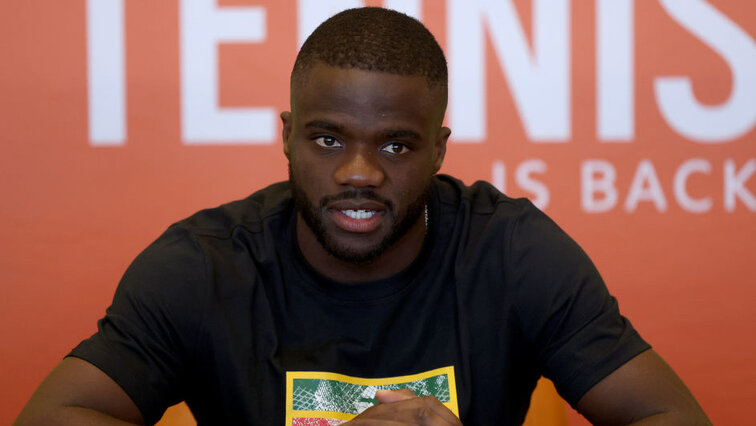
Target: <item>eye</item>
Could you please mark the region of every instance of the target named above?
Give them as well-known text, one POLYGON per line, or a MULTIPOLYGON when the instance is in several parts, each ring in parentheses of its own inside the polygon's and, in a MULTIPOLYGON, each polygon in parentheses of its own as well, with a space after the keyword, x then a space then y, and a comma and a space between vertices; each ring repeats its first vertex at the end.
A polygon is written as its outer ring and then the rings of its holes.
POLYGON ((399 155, 404 154, 411 150, 405 144, 397 142, 393 142, 385 145, 381 148, 381 151, 394 155, 399 155))
POLYGON ((313 139, 318 146, 325 148, 338 148, 342 146, 341 142, 340 142, 335 138, 331 136, 320 136, 313 139))

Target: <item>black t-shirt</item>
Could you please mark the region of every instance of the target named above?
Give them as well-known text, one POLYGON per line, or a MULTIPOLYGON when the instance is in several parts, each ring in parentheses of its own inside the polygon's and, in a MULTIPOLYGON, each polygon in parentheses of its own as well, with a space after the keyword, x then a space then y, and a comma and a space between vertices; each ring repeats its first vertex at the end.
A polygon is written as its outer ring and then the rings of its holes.
POLYGON ((242 200, 200 212, 174 225, 138 256, 125 274, 96 334, 73 350, 70 355, 87 360, 104 371, 130 395, 149 424, 157 421, 168 406, 185 399, 200 424, 335 424, 356 414, 373 403, 375 389, 408 387, 418 394, 433 394, 455 411, 466 425, 521 424, 537 379, 542 375, 552 379, 561 395, 572 405, 597 382, 648 347, 620 312, 590 260, 574 241, 526 199, 510 199, 482 181, 468 187, 448 176, 437 176, 433 182, 428 233, 420 256, 405 270, 386 280, 353 284, 333 282, 314 271, 303 258, 295 242, 295 212, 288 183, 275 184, 242 200))

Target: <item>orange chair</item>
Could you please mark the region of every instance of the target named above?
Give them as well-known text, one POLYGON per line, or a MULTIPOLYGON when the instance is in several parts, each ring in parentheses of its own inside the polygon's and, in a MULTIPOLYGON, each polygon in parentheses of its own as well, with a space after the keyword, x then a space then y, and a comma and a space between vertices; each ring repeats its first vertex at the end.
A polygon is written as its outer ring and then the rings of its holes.
POLYGON ((568 426, 569 422, 565 408, 565 402, 557 393, 553 383, 547 379, 541 377, 532 396, 529 410, 524 421, 523 426, 568 426))
POLYGON ((197 424, 193 416, 185 402, 181 402, 181 403, 168 408, 161 419, 156 424, 156 426, 196 426, 197 424))

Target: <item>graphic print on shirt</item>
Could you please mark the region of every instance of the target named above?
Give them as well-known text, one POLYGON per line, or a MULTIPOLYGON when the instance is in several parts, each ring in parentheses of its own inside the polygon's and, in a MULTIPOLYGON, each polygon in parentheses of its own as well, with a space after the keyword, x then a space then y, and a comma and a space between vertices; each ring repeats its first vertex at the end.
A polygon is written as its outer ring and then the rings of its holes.
POLYGON ((289 371, 286 375, 286 426, 333 426, 349 421, 368 408, 376 404, 375 391, 385 389, 394 390, 407 388, 419 396, 433 395, 456 415, 459 416, 457 400, 456 385, 453 365, 413 375, 381 378, 362 378, 327 372, 303 371, 289 371))

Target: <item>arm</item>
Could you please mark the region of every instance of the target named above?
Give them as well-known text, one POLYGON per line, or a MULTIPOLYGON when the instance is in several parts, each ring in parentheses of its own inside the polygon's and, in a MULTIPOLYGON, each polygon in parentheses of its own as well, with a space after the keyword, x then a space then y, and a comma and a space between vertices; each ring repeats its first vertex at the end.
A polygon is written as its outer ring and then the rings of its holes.
POLYGON ((648 350, 636 356, 592 387, 577 403, 577 408, 592 424, 601 425, 712 425, 693 396, 678 376, 654 350, 648 350))
POLYGON ((184 399, 181 377, 186 361, 193 350, 204 309, 204 257, 187 230, 173 225, 134 260, 125 273, 104 318, 98 321, 98 330, 93 336, 81 342, 50 374, 39 386, 17 420, 18 425, 37 424, 150 424, 158 421, 166 408, 184 399))
POLYGON ((42 382, 22 411, 14 424, 18 426, 35 425, 116 425, 143 424, 142 415, 135 404, 119 385, 97 367, 81 359, 70 357, 64 359, 42 382))
POLYGON ((509 264, 520 284, 517 305, 523 331, 534 344, 543 363, 543 375, 553 380, 560 394, 594 424, 605 425, 648 424, 683 425, 710 424, 702 410, 680 379, 637 333, 627 319, 621 316, 617 302, 610 294, 594 265, 578 245, 543 214, 531 209, 525 212, 512 232, 509 264))

